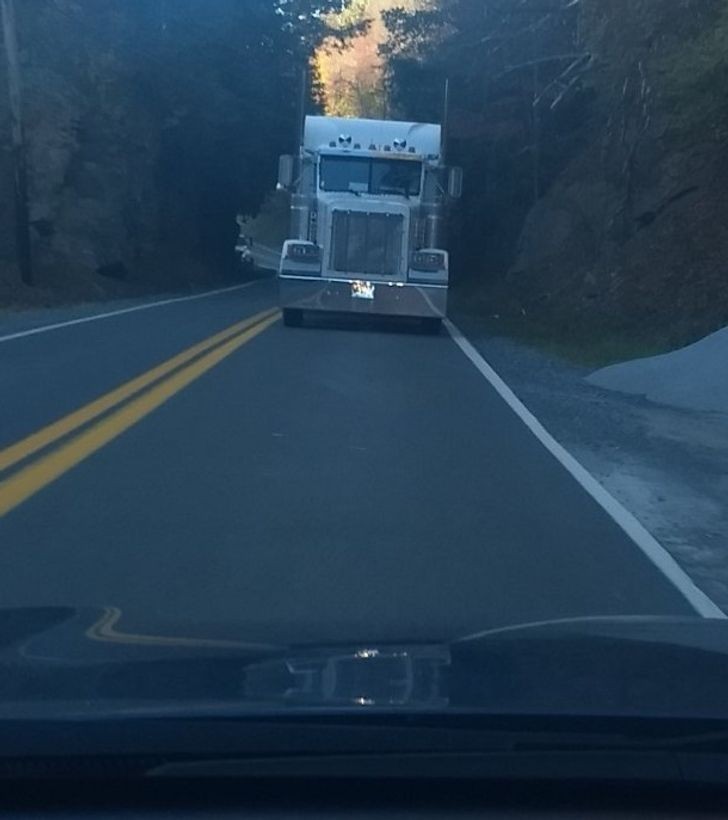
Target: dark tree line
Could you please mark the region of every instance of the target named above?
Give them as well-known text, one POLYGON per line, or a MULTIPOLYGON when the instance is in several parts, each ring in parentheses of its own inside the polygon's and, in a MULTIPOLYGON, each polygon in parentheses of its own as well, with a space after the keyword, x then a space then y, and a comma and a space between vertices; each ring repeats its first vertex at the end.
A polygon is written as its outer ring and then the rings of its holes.
MULTIPOLYGON (((325 13, 342 5, 335 0, 15 0, 22 86, 24 127, 28 158, 30 230, 36 267, 59 268, 81 258, 87 246, 90 270, 120 261, 128 269, 145 249, 168 245, 213 262, 230 254, 236 212, 254 213, 274 183, 277 156, 292 149, 299 121, 301 74, 316 46, 327 33, 325 13), (84 213, 79 201, 95 199, 99 208, 84 213)), ((9 104, 0 98, 0 133, 9 147, 9 104)), ((0 236, 0 257, 10 258, 10 241, 0 236)), ((0 235, 10 236, 12 226, 0 225, 0 235)), ((0 76, 6 97, 8 82, 0 76)))
POLYGON ((385 15, 391 38, 385 49, 393 107, 403 117, 440 120, 443 115, 443 87, 448 78, 450 91, 449 132, 450 161, 463 165, 467 182, 454 243, 460 270, 484 269, 485 255, 496 268, 503 269, 510 261, 525 215, 548 188, 583 139, 592 95, 588 81, 591 58, 580 39, 580 3, 576 0, 441 0, 433 7, 411 13, 396 9, 385 15))

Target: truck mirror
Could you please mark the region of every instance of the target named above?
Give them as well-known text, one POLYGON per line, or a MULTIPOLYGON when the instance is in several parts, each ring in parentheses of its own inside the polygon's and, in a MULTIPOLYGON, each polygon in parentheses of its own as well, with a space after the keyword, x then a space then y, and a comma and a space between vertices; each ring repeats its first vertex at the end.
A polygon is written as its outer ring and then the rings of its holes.
POLYGON ((278 186, 278 190, 288 190, 292 186, 294 169, 294 157, 290 155, 282 155, 279 159, 278 186))
POLYGON ((463 169, 459 167, 452 167, 449 169, 448 182, 448 196, 452 199, 458 199, 462 196, 463 184, 463 169))

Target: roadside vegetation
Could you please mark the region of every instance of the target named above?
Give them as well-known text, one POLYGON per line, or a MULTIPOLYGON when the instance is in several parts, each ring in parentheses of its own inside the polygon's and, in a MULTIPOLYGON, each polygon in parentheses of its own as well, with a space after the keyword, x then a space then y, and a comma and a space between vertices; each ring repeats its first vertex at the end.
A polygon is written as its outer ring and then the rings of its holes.
MULTIPOLYGON (((728 0, 348 0, 261 0, 253 4, 229 0, 38 0, 15 2, 28 178, 27 200, 34 287, 20 287, 13 197, 0 202, 0 303, 105 297, 137 290, 205 285, 234 274, 235 215, 247 214, 264 244, 279 244, 287 222, 281 198, 266 200, 274 184, 277 156, 295 148, 302 109, 341 115, 441 120, 446 82, 450 89, 448 160, 464 167, 466 184, 451 235, 457 308, 566 346, 611 358, 610 349, 639 352, 681 346, 728 323, 728 294, 724 272, 728 235, 728 0), (302 106, 301 77, 306 68, 313 82, 302 106)), ((0 61, 0 145, 11 146, 8 59, 0 61)), ((13 152, 0 151, 0 177, 7 191, 13 190, 13 152)))
POLYGON ((152 289, 172 289, 211 284, 235 274, 234 246, 239 212, 255 215, 274 184, 278 155, 291 150, 299 127, 301 71, 329 30, 324 15, 340 7, 339 0, 66 0, 7 0, 16 9, 12 31, 18 44, 18 60, 0 51, 0 180, 7 194, 0 203, 0 304, 102 298, 152 289), (25 232, 32 252, 32 286, 23 285, 13 188, 17 159, 22 154, 27 172, 25 232), (11 152, 13 125, 10 91, 22 91, 20 112, 25 141, 11 152))
POLYGON ((654 0, 524 0, 434 0, 416 11, 393 8, 383 14, 390 35, 384 45, 390 109, 394 115, 423 120, 441 116, 443 81, 450 80, 450 160, 465 167, 466 190, 452 240, 459 291, 458 305, 487 318, 496 315, 523 334, 549 339, 576 351, 591 349, 595 360, 682 346, 728 323, 728 290, 725 286, 724 260, 728 251, 728 161, 728 2, 724 0, 687 0, 678 4, 654 0))

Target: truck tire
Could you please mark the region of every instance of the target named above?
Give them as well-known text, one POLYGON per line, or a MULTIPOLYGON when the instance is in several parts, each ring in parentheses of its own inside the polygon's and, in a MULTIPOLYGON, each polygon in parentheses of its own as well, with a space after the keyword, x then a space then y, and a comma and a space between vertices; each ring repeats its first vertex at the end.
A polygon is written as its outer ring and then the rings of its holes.
POLYGON ((424 333, 428 335, 436 336, 441 333, 442 325, 442 319, 438 318, 424 318, 421 326, 424 333))
POLYGON ((301 327, 303 323, 303 310, 287 308, 283 310, 283 321, 285 326, 290 327, 301 327))

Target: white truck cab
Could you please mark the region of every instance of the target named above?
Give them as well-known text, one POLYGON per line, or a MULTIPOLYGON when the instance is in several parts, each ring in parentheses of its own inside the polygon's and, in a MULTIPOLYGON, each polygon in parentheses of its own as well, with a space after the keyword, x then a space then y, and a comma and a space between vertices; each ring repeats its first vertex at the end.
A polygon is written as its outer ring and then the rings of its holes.
POLYGON ((427 321, 431 330, 437 330, 446 313, 449 278, 449 253, 443 248, 445 211, 448 201, 461 195, 462 175, 458 168, 447 173, 442 162, 442 131, 440 125, 312 116, 306 118, 299 158, 281 157, 278 187, 291 191, 291 238, 284 243, 279 272, 280 299, 286 324, 300 324, 305 310, 418 317, 427 321))

